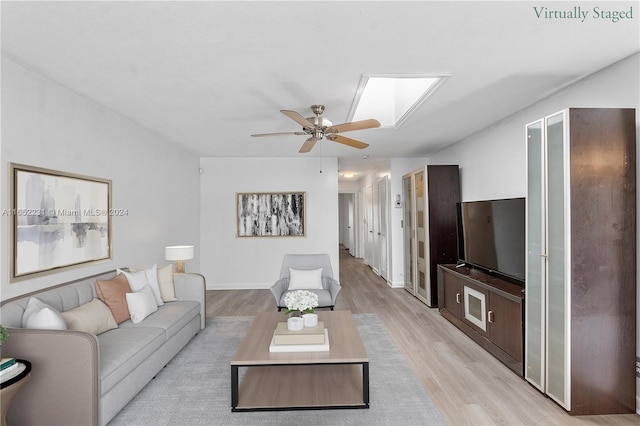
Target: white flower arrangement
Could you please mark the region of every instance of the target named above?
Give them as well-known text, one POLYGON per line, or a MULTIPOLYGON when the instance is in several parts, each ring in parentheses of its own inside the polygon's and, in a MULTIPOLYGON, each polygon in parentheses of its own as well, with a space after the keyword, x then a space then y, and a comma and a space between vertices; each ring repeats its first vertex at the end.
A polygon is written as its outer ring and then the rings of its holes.
POLYGON ((285 296, 284 301, 287 308, 286 314, 297 311, 303 313, 313 313, 315 308, 318 307, 319 302, 318 295, 308 290, 297 290, 288 292, 285 296))

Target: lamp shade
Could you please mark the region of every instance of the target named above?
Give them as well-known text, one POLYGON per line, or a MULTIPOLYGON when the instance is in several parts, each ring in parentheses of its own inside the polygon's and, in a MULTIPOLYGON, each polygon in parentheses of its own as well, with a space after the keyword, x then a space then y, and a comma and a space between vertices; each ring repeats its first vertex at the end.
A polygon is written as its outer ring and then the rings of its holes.
POLYGON ((181 246, 169 246, 165 247, 165 259, 173 261, 180 260, 188 260, 194 258, 194 246, 188 246, 185 245, 181 246))

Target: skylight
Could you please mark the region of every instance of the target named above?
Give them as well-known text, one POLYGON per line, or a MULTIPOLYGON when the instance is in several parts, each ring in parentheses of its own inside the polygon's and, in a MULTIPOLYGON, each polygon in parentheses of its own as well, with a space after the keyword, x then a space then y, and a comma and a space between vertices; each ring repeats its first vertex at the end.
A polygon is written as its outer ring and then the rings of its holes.
POLYGON ((350 111, 347 121, 355 121, 373 118, 379 120, 382 126, 391 127, 399 127, 423 101, 433 92, 446 77, 440 76, 413 74, 383 75, 371 75, 363 74, 350 111))

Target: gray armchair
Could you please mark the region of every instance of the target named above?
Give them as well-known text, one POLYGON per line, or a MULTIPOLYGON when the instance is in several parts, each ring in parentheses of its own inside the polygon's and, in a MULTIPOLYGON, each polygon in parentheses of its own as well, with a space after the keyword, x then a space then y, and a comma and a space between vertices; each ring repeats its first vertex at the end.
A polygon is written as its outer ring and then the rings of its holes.
POLYGON ((280 278, 270 289, 275 298, 278 312, 287 307, 284 302, 284 297, 288 290, 290 275, 290 269, 301 270, 312 270, 322 268, 322 289, 308 289, 319 296, 319 308, 327 308, 334 309, 337 296, 341 288, 339 282, 334 279, 330 259, 328 254, 285 254, 281 267, 280 278))

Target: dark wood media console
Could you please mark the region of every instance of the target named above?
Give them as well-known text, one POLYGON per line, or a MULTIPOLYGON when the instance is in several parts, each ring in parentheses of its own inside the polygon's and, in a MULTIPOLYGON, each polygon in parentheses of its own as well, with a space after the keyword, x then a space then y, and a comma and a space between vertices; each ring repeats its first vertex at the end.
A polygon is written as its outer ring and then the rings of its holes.
POLYGON ((524 345, 524 289, 520 286, 501 279, 474 268, 466 266, 456 267, 456 265, 438 265, 438 306, 442 315, 476 342, 520 376, 524 377, 523 361, 524 345))

